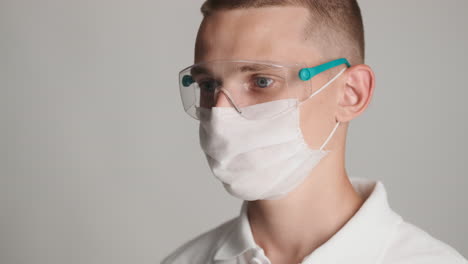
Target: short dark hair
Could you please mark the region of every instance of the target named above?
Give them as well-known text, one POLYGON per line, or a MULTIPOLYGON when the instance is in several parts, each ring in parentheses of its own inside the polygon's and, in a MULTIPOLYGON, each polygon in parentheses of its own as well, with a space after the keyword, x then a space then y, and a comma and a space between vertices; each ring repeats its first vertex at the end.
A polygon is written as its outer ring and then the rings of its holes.
POLYGON ((324 53, 333 52, 333 54, 326 54, 333 57, 340 56, 346 57, 352 64, 359 64, 364 63, 365 51, 364 29, 361 12, 360 8, 356 0, 206 0, 202 6, 201 11, 205 18, 209 16, 215 11, 250 8, 257 8, 275 6, 298 6, 307 8, 310 12, 309 21, 305 31, 306 36, 314 41, 321 40, 322 46, 317 47, 324 53), (331 51, 330 48, 336 48, 331 51), (335 54, 337 50, 339 54, 335 54))

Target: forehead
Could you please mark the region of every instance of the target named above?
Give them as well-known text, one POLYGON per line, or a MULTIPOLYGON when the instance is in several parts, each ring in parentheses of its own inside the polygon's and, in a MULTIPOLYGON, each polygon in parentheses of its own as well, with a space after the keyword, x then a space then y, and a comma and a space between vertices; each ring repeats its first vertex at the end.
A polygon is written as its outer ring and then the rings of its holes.
POLYGON ((287 62, 292 63, 306 63, 310 61, 304 58, 310 58, 316 56, 317 54, 310 41, 306 41, 305 29, 308 24, 309 11, 302 7, 285 6, 283 7, 272 7, 226 10, 217 11, 203 20, 198 33, 195 50, 195 63, 206 61, 219 60, 236 60, 241 59, 271 61, 287 62))

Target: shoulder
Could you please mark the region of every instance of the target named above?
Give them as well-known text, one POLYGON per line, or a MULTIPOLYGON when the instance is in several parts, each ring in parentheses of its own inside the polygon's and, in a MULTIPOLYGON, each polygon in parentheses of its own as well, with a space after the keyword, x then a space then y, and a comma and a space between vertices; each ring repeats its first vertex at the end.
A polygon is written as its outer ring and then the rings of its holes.
POLYGON ((448 264, 468 264, 465 258, 453 248, 449 245, 439 240, 420 228, 408 222, 402 221, 396 229, 384 255, 383 258, 382 264, 437 264, 441 263, 448 264))
POLYGON ((210 262, 213 255, 226 235, 232 228, 234 224, 238 217, 235 217, 193 238, 181 245, 177 248, 171 253, 162 260, 161 264, 203 263, 205 264, 210 262))

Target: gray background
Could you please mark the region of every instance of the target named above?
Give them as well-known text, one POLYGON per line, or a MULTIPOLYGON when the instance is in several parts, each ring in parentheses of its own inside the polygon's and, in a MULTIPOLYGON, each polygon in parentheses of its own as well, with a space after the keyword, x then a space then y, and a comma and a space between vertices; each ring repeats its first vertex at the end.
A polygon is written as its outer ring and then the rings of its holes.
MULTIPOLYGON (((194 38, 201 18, 199 7, 202 1, 92 0, 0 0, 0 256, 1 264, 102 264, 155 263, 185 241, 238 214, 241 202, 230 197, 210 173, 198 145, 197 124, 183 112, 178 94, 177 71, 192 62, 194 38)), ((468 0, 433 1, 398 0, 387 1, 361 0, 367 35, 367 62, 376 71, 377 85, 374 100, 367 112, 351 124, 346 164, 351 176, 381 179, 387 187, 391 206, 404 217, 468 256, 467 155, 468 144, 466 71, 468 39, 468 0)))

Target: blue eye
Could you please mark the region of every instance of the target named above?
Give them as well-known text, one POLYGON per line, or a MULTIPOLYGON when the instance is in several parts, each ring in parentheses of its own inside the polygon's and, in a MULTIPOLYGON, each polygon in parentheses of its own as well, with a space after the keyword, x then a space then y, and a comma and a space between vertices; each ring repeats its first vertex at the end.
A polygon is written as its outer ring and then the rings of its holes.
POLYGON ((273 79, 264 77, 259 77, 255 78, 255 85, 260 88, 267 88, 273 83, 273 79))
POLYGON ((215 80, 211 79, 209 80, 205 80, 198 83, 199 87, 206 92, 214 92, 217 87, 219 86, 219 82, 215 80))

